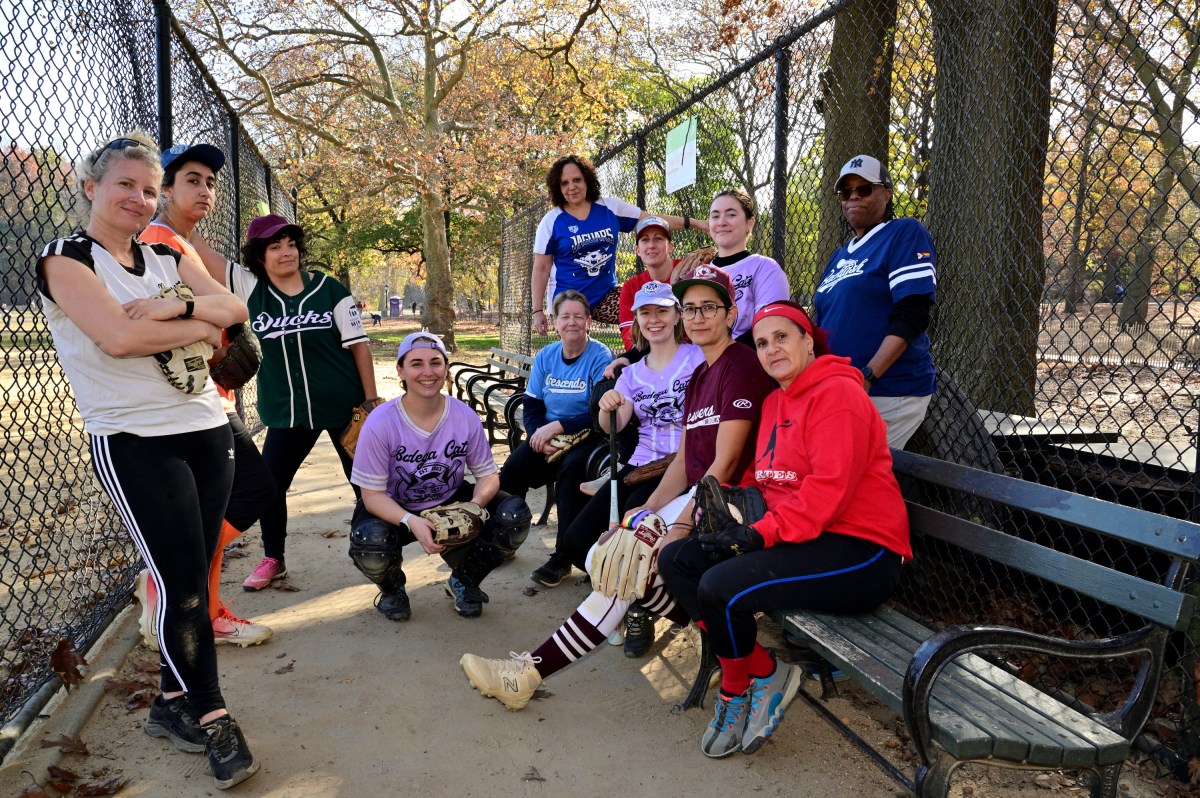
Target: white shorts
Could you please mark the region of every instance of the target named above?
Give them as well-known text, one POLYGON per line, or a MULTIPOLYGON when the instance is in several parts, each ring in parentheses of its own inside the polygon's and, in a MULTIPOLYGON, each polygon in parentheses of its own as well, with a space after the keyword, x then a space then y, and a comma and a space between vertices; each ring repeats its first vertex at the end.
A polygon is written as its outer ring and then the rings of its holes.
POLYGON ((905 396, 903 397, 870 397, 886 424, 888 446, 894 449, 903 449, 906 444, 925 418, 932 396, 905 396))

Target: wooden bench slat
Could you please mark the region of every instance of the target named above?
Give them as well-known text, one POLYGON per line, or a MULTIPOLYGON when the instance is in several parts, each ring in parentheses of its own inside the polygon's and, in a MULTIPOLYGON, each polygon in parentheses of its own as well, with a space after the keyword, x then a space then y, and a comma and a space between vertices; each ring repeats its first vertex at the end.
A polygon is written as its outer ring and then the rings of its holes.
POLYGON ((1161 625, 1178 630, 1186 628, 1195 609, 1196 597, 1181 594, 1161 585, 957 517, 907 501, 911 525, 928 535, 1039 578, 1048 580, 1119 608, 1132 612, 1161 625))
MULTIPOLYGON (((964 759, 990 756, 1049 767, 1077 767, 1123 761, 1129 752, 1129 742, 1097 722, 1061 704, 980 657, 966 654, 946 668, 935 687, 931 718, 937 731, 936 740, 953 756, 964 759)), ((902 711, 900 704, 904 674, 912 655, 930 631, 897 612, 886 608, 864 616, 840 616, 811 613, 786 614, 786 622, 808 635, 819 650, 858 678, 860 682, 898 714, 902 711)))
POLYGON ((1135 543, 1160 552, 1193 560, 1200 559, 1200 525, 1029 482, 998 474, 969 468, 896 449, 893 453, 894 469, 899 474, 912 476, 930 483, 996 502, 1074 526, 1099 532, 1110 537, 1135 543))

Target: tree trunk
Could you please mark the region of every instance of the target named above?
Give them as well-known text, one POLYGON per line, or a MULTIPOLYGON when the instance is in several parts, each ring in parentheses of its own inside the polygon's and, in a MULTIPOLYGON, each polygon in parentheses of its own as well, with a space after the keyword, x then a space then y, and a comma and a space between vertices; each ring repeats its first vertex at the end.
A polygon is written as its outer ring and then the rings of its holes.
POLYGON ((837 14, 831 46, 829 68, 822 76, 822 105, 825 122, 824 149, 822 159, 822 179, 819 191, 820 214, 816 264, 819 276, 827 260, 843 240, 841 207, 833 192, 840 167, 855 154, 871 154, 887 165, 889 154, 888 147, 889 111, 893 47, 896 19, 896 0, 864 0, 853 4, 837 14))
POLYGON ((422 321, 435 334, 441 336, 448 351, 456 351, 454 332, 455 319, 454 302, 454 290, 450 267, 450 258, 445 221, 443 197, 437 187, 425 185, 420 192, 423 239, 423 254, 426 266, 425 307, 422 321))
POLYGON ((936 119, 931 165, 929 226, 938 250, 938 310, 931 328, 937 362, 952 373, 978 408, 1027 415, 1033 414, 1037 356, 1038 310, 1045 270, 1042 223, 1043 175, 1049 131, 1050 84, 1056 13, 1055 0, 931 0, 936 76, 936 119), (997 31, 995 36, 981 37, 979 31, 997 31))
POLYGON ((1074 197, 1074 216, 1071 227, 1071 250, 1067 260, 1068 282, 1064 291, 1064 312, 1068 314, 1075 313, 1084 291, 1083 271, 1086 266, 1086 250, 1084 246, 1083 233, 1086 207, 1091 188, 1089 180, 1092 154, 1093 152, 1095 115, 1087 119, 1079 154, 1080 162, 1077 172, 1078 177, 1074 197))
POLYGON ((1122 300, 1119 316, 1120 327, 1124 330, 1147 323, 1151 287, 1153 283, 1155 267, 1155 251, 1169 223, 1168 214, 1171 209, 1167 198, 1175 183, 1176 175, 1165 158, 1154 179, 1154 188, 1150 195, 1145 211, 1145 225, 1140 231, 1131 261, 1132 274, 1122 300))

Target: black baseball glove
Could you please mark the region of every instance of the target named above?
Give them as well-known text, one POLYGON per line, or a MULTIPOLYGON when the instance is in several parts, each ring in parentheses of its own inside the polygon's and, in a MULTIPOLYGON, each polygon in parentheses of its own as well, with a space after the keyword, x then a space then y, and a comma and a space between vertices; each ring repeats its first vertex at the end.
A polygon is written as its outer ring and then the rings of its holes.
POLYGON ((755 487, 722 486, 713 476, 705 476, 698 484, 695 495, 698 538, 700 545, 712 559, 723 559, 762 549, 765 545, 762 537, 751 525, 765 515, 767 508, 761 492, 755 487))

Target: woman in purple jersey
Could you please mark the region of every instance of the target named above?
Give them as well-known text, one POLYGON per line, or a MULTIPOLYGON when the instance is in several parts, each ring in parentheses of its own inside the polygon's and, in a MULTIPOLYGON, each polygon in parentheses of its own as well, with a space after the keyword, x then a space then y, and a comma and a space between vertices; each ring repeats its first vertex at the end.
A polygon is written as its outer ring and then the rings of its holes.
POLYGON ((734 338, 752 347, 751 320, 761 308, 774 301, 790 299, 790 286, 782 267, 773 259, 764 255, 751 253, 747 247, 756 223, 755 203, 746 192, 736 188, 725 188, 715 195, 710 206, 708 222, 710 235, 716 244, 718 252, 712 263, 726 272, 732 281, 735 291, 734 301, 739 309, 732 333, 734 338))
POLYGON ((477 618, 490 597, 479 587, 484 578, 526 539, 532 515, 523 499, 502 492, 491 450, 477 414, 463 403, 442 393, 448 370, 447 353, 439 337, 427 332, 416 332, 403 339, 397 353, 397 372, 405 393, 375 409, 365 421, 355 453, 351 480, 362 492, 353 515, 349 554, 358 569, 380 588, 375 607, 389 620, 404 621, 411 617, 411 604, 405 589, 402 547, 416 541, 427 554, 440 554, 452 570, 445 589, 460 617, 477 618), (434 541, 431 523, 419 514, 423 510, 457 501, 471 501, 489 512, 482 534, 466 545, 448 550, 434 541), (474 483, 465 480, 467 470, 474 476, 474 483))
MULTIPOLYGON (((553 209, 540 221, 534 247, 534 261, 531 281, 534 332, 545 336, 549 328, 545 305, 552 269, 556 280, 551 297, 569 289, 578 290, 587 297, 594 318, 601 323, 617 324, 620 289, 615 270, 618 233, 632 231, 639 220, 648 216, 648 212, 613 197, 602 196, 595 166, 585 156, 569 155, 557 160, 548 171, 546 184, 553 209)), ((707 230, 707 223, 703 220, 655 214, 667 222, 672 230, 690 229, 707 230)))

